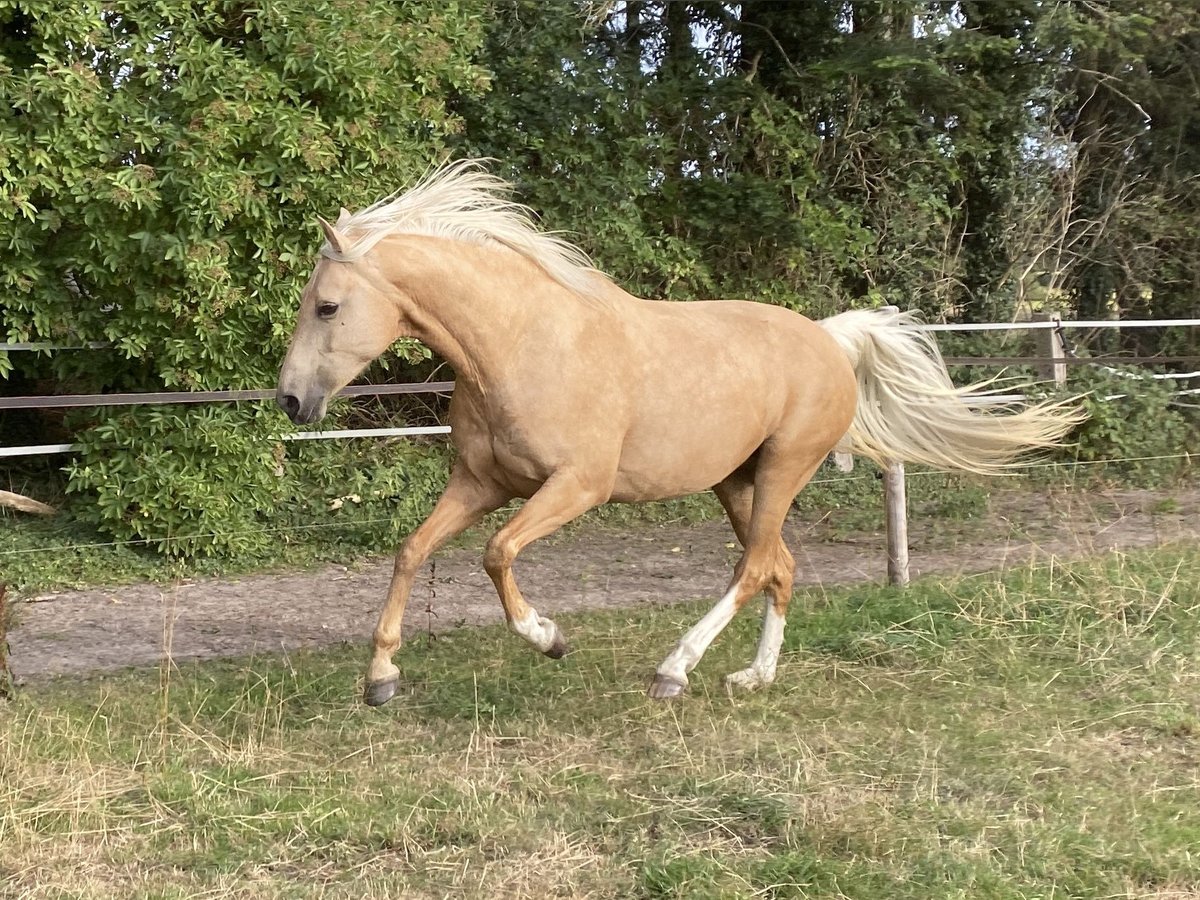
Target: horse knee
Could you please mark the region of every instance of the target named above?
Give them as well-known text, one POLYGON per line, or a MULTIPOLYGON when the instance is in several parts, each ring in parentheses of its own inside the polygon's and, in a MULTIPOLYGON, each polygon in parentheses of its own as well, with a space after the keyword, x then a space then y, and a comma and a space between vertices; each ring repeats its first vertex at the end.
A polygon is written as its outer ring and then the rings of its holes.
POLYGON ((413 572, 422 564, 426 556, 413 547, 410 541, 406 541, 396 552, 394 566, 394 571, 399 574, 413 572))

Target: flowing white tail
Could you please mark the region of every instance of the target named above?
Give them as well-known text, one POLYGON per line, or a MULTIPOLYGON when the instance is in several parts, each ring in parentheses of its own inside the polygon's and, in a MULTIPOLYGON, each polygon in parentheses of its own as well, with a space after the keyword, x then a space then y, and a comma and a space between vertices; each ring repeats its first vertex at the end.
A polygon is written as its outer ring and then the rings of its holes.
POLYGON ((954 387, 933 336, 920 328, 919 314, 889 308, 849 311, 819 322, 850 357, 857 376, 859 391, 857 413, 839 449, 872 459, 883 466, 896 461, 917 463, 984 474, 997 474, 1016 465, 1020 456, 1030 450, 1056 446, 1086 415, 1069 400, 1026 405, 1018 411, 1002 412, 972 408, 972 402, 996 393, 983 385, 954 387))

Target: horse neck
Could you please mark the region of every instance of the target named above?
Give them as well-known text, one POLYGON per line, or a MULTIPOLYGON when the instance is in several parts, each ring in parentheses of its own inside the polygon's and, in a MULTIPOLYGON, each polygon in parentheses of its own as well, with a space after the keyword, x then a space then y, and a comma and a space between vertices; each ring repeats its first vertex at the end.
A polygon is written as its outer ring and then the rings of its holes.
POLYGON ((401 314, 413 329, 411 334, 452 365, 460 381, 482 388, 488 383, 503 376, 509 359, 519 348, 533 321, 563 315, 578 298, 533 263, 508 249, 420 235, 397 235, 380 243, 376 251, 382 273, 395 287, 401 314))

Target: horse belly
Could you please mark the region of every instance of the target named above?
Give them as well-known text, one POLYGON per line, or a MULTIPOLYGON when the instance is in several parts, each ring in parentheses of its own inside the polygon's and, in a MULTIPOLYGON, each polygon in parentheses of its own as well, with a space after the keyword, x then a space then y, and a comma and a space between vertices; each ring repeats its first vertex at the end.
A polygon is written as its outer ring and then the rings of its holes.
POLYGON ((616 478, 610 499, 615 502, 640 502, 673 498, 701 492, 709 489, 727 477, 753 454, 753 449, 738 461, 727 460, 725 465, 701 466, 690 465, 683 469, 672 469, 668 466, 623 466, 616 478))
POLYGON ((658 345, 646 348, 637 403, 624 441, 613 499, 633 501, 671 497, 706 490, 727 478, 768 441, 785 444, 794 454, 821 456, 845 433, 841 423, 852 410, 855 390, 852 372, 840 351, 818 326, 789 311, 757 304, 713 303, 694 308, 662 309, 658 345))
POLYGON ((769 436, 769 430, 760 418, 751 414, 741 421, 703 414, 687 415, 688 409, 684 406, 684 415, 660 416, 630 430, 623 445, 612 499, 621 502, 632 502, 680 496, 706 490, 726 478, 749 458, 769 436))

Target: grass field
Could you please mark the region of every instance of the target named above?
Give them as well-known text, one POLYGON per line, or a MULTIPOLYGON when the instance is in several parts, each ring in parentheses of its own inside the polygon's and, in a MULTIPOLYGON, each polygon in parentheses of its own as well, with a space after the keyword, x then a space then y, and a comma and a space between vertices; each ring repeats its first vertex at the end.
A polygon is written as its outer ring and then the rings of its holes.
POLYGON ((952 580, 925 579, 904 592, 874 587, 797 594, 776 686, 754 695, 727 697, 720 676, 746 664, 756 641, 757 615, 739 618, 701 663, 684 702, 653 704, 641 692, 654 666, 703 608, 695 605, 561 618, 576 651, 559 663, 535 655, 500 629, 464 630, 401 651, 406 687, 388 707, 370 711, 357 701, 361 648, 222 662, 27 687, 0 709, 0 894, 23 897, 515 897, 1184 898, 1200 894, 1200 557, 1191 545, 952 580))

